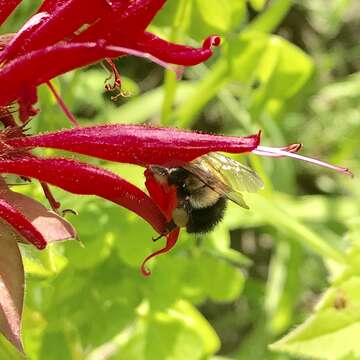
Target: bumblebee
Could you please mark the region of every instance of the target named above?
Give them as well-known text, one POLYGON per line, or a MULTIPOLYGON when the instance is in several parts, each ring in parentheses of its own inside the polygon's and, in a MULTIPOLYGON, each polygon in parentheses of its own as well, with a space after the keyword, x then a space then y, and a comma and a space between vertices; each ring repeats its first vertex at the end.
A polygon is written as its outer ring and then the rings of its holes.
POLYGON ((230 200, 243 208, 248 209, 241 192, 255 192, 263 187, 262 181, 254 171, 236 161, 218 153, 209 153, 177 168, 168 168, 154 165, 150 167, 156 181, 162 185, 175 185, 178 203, 172 214, 172 220, 168 225, 169 232, 176 227, 184 227, 188 233, 205 233, 210 231, 223 219, 227 204, 227 200, 230 200))

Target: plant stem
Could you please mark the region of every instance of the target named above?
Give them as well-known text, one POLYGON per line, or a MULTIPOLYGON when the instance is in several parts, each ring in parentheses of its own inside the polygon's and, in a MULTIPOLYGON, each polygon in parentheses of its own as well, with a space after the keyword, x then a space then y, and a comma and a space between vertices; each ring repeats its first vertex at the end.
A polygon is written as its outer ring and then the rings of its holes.
POLYGON ((228 64, 224 61, 220 61, 214 65, 214 66, 205 78, 196 85, 194 89, 194 95, 188 100, 184 102, 175 115, 177 127, 185 128, 191 127, 193 120, 201 110, 220 90, 228 81, 228 64))
MULTIPOLYGON (((177 79, 176 75, 173 71, 165 70, 164 91, 164 97, 162 106, 161 117, 161 124, 165 126, 171 125, 171 115, 176 94, 177 86, 177 79)), ((184 21, 186 11, 189 3, 188 0, 180 0, 177 7, 176 12, 175 18, 169 39, 171 41, 175 41, 179 40, 180 34, 185 31, 186 27, 186 23, 184 21)))
POLYGON ((247 26, 246 30, 253 31, 263 32, 268 33, 272 32, 278 27, 285 17, 293 4, 293 0, 274 0, 271 4, 266 11, 263 12, 259 15, 247 26))

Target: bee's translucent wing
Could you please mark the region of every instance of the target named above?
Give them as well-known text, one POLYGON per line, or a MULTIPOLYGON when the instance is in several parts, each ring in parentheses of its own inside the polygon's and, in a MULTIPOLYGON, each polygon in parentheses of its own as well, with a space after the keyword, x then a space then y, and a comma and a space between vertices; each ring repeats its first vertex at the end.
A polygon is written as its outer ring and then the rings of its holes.
POLYGON ((224 182, 235 191, 246 192, 253 193, 258 191, 264 187, 263 183, 259 176, 251 169, 240 163, 219 153, 210 153, 204 156, 204 158, 216 171, 220 173, 222 177, 224 182))
POLYGON ((242 207, 247 209, 249 208, 245 202, 241 193, 242 192, 255 192, 259 190, 263 187, 263 183, 256 173, 247 167, 229 158, 218 153, 210 153, 208 154, 196 159, 190 163, 185 165, 184 168, 188 171, 197 176, 207 185, 220 194, 225 196, 230 200, 242 207))

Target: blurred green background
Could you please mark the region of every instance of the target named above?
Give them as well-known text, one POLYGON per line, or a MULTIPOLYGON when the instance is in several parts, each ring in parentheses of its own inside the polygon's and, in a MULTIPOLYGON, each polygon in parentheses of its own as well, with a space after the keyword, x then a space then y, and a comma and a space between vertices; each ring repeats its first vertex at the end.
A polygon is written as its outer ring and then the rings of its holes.
MULTIPOLYGON (((144 257, 164 244, 151 242, 154 232, 146 223, 129 212, 97 198, 76 196, 53 189, 63 208, 75 209, 80 215, 67 217, 77 229, 83 246, 75 241, 51 246, 41 253, 28 246, 22 247, 26 272, 26 294, 23 327, 25 349, 29 359, 54 360, 74 359, 99 360, 215 360, 360 359, 360 203, 359 157, 360 115, 360 2, 347 0, 273 0, 169 0, 152 24, 150 30, 171 40, 196 46, 209 34, 222 34, 223 44, 206 64, 187 69, 182 81, 176 81, 175 75, 141 59, 129 57, 118 60, 117 65, 123 77, 123 89, 130 95, 113 102, 104 90, 105 69, 99 65, 73 72, 54 80, 65 101, 82 124, 113 123, 148 123, 236 135, 247 135, 263 129, 262 143, 275 146, 298 142, 305 144, 302 153, 351 168, 355 175, 353 179, 324 169, 286 159, 265 159, 253 156, 235 157, 255 169, 265 182, 265 189, 259 194, 245 197, 251 208, 248 212, 230 204, 224 221, 214 232, 205 236, 190 236, 183 232, 174 251, 151 262, 152 276, 145 279, 138 269, 144 257)), ((41 114, 30 123, 32 133, 70 126, 46 87, 39 89, 41 114)), ((144 187, 143 169, 133 166, 90 160, 123 176, 140 187, 144 187)), ((2 33, 16 31, 41 1, 25 1, 2 29, 2 33)), ((17 359, 21 358, 5 340, 0 339, 0 359, 17 359)), ((34 184, 16 189, 45 202, 39 186, 34 184)))

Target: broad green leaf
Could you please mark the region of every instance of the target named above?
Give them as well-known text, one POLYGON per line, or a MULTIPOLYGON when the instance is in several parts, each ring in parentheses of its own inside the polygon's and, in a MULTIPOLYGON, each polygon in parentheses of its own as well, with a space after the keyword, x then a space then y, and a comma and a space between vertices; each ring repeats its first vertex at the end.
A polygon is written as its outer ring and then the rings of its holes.
POLYGON ((228 262, 220 258, 215 255, 211 255, 204 253, 197 258, 192 268, 190 273, 188 273, 189 279, 187 285, 192 284, 202 289, 204 295, 217 302, 230 302, 235 300, 241 293, 244 283, 244 276, 241 271, 233 266, 228 262))
POLYGON ((183 275, 186 270, 189 263, 186 258, 179 257, 168 254, 159 258, 151 276, 146 283, 146 292, 151 308, 156 310, 169 307, 174 304, 181 295, 184 282, 183 275))
POLYGON ((246 95, 250 94, 253 98, 249 105, 254 109, 252 115, 256 118, 257 112, 266 110, 267 101, 273 100, 284 101, 294 96, 310 77, 313 71, 313 62, 303 51, 278 36, 270 35, 255 31, 246 31, 231 39, 222 46, 222 56, 210 69, 204 78, 194 86, 192 96, 184 101, 175 112, 175 122, 179 127, 188 127, 201 109, 214 97, 218 94, 220 90, 231 82, 240 82, 242 91, 240 93, 246 95), (251 88, 254 83, 260 83, 255 89, 251 88))
POLYGON ((271 345, 271 349, 277 351, 286 352, 295 356, 308 357, 314 359, 322 359, 335 360, 352 357, 360 358, 360 345, 359 341, 360 333, 360 276, 354 276, 338 285, 331 287, 324 295, 314 314, 302 325, 279 341, 271 345))
POLYGON ((62 271, 68 263, 68 259, 64 255, 62 252, 62 247, 55 244, 53 245, 49 245, 47 248, 40 252, 32 247, 26 246, 21 246, 20 250, 23 258, 24 268, 26 273, 39 277, 50 277, 62 271))
POLYGON ((271 36, 263 53, 260 61, 254 75, 256 80, 259 84, 253 92, 253 97, 251 103, 251 110, 255 118, 266 109, 268 104, 271 100, 284 101, 294 96, 304 85, 312 75, 314 67, 312 59, 300 49, 287 41, 277 36, 271 36))
MULTIPOLYGON (((147 359, 167 360, 168 359, 178 360, 189 359, 199 360, 207 356, 214 354, 219 348, 219 340, 216 334, 205 319, 190 303, 180 300, 171 307, 163 311, 150 312, 146 309, 140 310, 141 316, 132 326, 127 328, 109 343, 116 350, 116 355, 110 358, 113 360, 122 359, 132 360, 147 359)), ((89 360, 97 359, 90 356, 89 360)))
POLYGON ((4 337, 0 337, 0 357, 1 359, 12 360, 22 360, 25 358, 14 348, 4 337))
POLYGON ((236 36, 223 45, 221 58, 212 66, 206 75, 194 87, 191 97, 187 99, 179 106, 174 115, 176 125, 182 127, 189 127, 203 107, 218 94, 221 89, 231 81, 239 81, 243 88, 250 85, 257 66, 268 40, 268 36, 260 33, 248 33, 246 32, 236 36))
POLYGON ((54 332, 46 331, 44 334, 42 345, 39 356, 39 360, 44 360, 48 359, 50 353, 52 353, 51 358, 55 360, 71 359, 72 355, 70 345, 64 333, 60 332, 54 332), (56 351, 53 350, 56 349, 56 351))
MULTIPOLYGON (((184 27, 188 28, 187 35, 199 41, 210 35, 215 33, 220 35, 224 35, 232 30, 240 27, 245 17, 246 13, 245 0, 181 0, 183 1, 187 1, 187 7, 182 19, 181 22, 188 24, 184 27)), ((177 15, 177 2, 173 2, 169 1, 164 7, 160 13, 156 17, 154 24, 159 27, 170 27, 174 24, 175 18, 177 15)))
POLYGON ((293 0, 278 0, 276 1, 272 1, 270 6, 263 12, 258 15, 247 27, 248 30, 256 31, 265 32, 269 33, 274 31, 288 13, 290 9, 293 4, 293 0))
POLYGON ((109 255, 111 243, 115 236, 109 231, 110 217, 99 204, 99 200, 95 201, 89 201, 86 207, 81 208, 78 215, 72 218, 72 222, 81 235, 79 236, 80 242, 72 242, 72 244, 65 244, 65 252, 72 265, 81 269, 85 269, 90 268, 100 262, 109 255), (88 221, 89 218, 93 218, 97 221, 88 221))
POLYGON ((144 220, 140 219, 135 215, 129 212, 128 212, 119 218, 118 226, 119 230, 114 239, 114 245, 120 259, 130 266, 139 268, 146 256, 164 246, 161 241, 154 243, 151 238, 157 235, 155 232, 144 220))
POLYGON ((265 50, 268 45, 269 37, 268 35, 257 32, 243 32, 235 38, 230 40, 225 50, 228 51, 227 56, 225 61, 228 61, 228 72, 232 80, 236 80, 244 83, 248 83, 253 80, 254 74, 256 73, 257 67, 261 60, 265 50))
POLYGON ((221 35, 225 34, 235 28, 239 28, 246 14, 245 2, 242 0, 194 0, 192 18, 190 29, 190 34, 196 38, 200 39, 214 33, 221 35))
POLYGON ((264 7, 266 4, 267 0, 249 0, 250 3, 253 8, 257 11, 261 11, 264 7))

